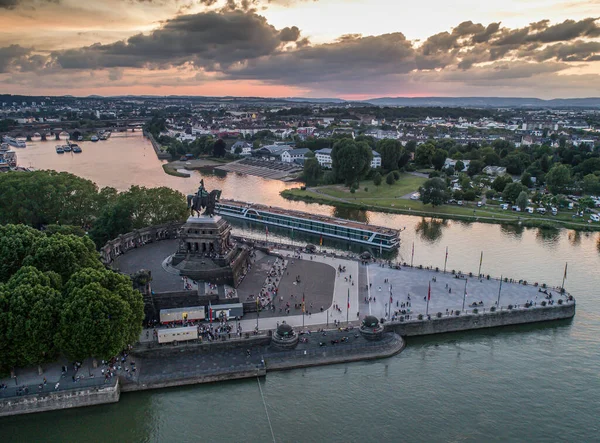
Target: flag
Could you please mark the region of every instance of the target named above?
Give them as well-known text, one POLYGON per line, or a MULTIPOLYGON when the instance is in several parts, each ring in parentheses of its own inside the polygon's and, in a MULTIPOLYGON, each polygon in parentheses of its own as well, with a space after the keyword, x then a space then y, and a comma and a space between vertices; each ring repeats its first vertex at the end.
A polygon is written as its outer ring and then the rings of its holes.
POLYGON ((428 294, 427 297, 427 301, 431 300, 430 299, 431 293, 431 286, 429 282, 428 294))
POLYGON ((265 230, 267 236, 269 233, 268 226, 265 227, 266 231, 265 230))
POLYGON ((412 250, 411 261, 411 265, 412 267, 412 262, 414 258, 414 241, 412 244, 412 250))
POLYGON ((565 281, 567 278, 567 262, 565 265, 564 276, 565 281))
POLYGON ((347 302, 348 309, 349 311, 350 307, 350 297, 349 288, 348 290, 348 294, 347 298, 348 304, 347 302))
POLYGON ((321 247, 323 243, 323 237, 321 234, 320 239, 320 243, 319 243, 321 247))
POLYGON ((483 252, 483 251, 481 251, 480 260, 480 268, 482 264, 483 252))
POLYGON ((305 297, 303 292, 302 303, 302 312, 305 313, 305 297))
POLYGON ((210 300, 209 301, 209 322, 212 323, 212 316, 213 318, 212 311, 212 306, 210 300))
POLYGON ((447 260, 448 256, 448 247, 446 247, 445 259, 447 260))

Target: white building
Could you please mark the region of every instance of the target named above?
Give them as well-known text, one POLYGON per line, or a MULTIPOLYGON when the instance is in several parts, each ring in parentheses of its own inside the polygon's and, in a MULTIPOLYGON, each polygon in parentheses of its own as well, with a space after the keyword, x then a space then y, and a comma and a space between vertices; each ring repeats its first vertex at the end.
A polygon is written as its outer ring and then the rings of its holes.
POLYGON ((230 149, 231 154, 236 154, 236 152, 237 148, 241 148, 241 153, 240 151, 239 155, 246 156, 251 155, 252 145, 244 141, 238 141, 232 145, 230 149))
POLYGON ((329 169, 331 169, 332 165, 332 160, 331 155, 332 149, 328 148, 325 148, 315 151, 315 156, 317 160, 321 167, 329 169))
POLYGON ((307 153, 311 151, 307 148, 302 148, 298 149, 295 149, 283 152, 281 155, 282 162, 291 163, 297 160, 302 164, 305 159, 307 153))
POLYGON ((377 168, 381 167, 381 156, 378 152, 374 151, 372 151, 373 155, 373 158, 371 162, 371 168, 377 168))

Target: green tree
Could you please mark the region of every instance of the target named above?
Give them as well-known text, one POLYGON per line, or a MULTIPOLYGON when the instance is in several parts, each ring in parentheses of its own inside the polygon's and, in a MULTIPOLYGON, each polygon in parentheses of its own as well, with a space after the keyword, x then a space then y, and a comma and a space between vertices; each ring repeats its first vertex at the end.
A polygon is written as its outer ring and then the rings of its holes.
POLYGON ((532 177, 530 173, 528 172, 524 172, 521 177, 521 184, 526 187, 529 188, 530 188, 534 185, 533 184, 531 177, 532 177))
POLYGON ((455 172, 458 173, 462 172, 465 168, 465 164, 460 160, 457 160, 455 164, 455 172))
POLYGON ((448 155, 448 152, 442 149, 436 149, 432 157, 431 162, 433 166, 436 170, 441 171, 445 163, 445 161, 448 155))
POLYGON ((396 180, 393 173, 391 172, 387 174, 386 178, 386 182, 388 185, 392 185, 394 184, 396 180))
POLYGON ((433 156, 435 152, 435 146, 431 143, 427 142, 417 146, 415 154, 415 162, 419 165, 423 167, 430 167, 431 165, 433 156))
POLYGON ((524 211, 528 204, 528 195, 526 191, 521 191, 518 196, 515 202, 515 204, 522 210, 520 211, 524 211))
POLYGON ((449 192, 446 182, 443 179, 435 177, 437 178, 428 179, 423 185, 420 189, 421 199, 424 204, 428 204, 431 203, 434 207, 440 205, 444 203, 448 200, 449 192))
POLYGON ((558 164, 553 165, 545 176, 545 180, 547 184, 549 189, 553 194, 557 194, 565 191, 571 180, 570 171, 568 167, 562 164, 558 164))
POLYGON ((342 181, 348 186, 357 182, 367 174, 370 169, 370 165, 373 156, 371 148, 364 142, 360 142, 356 143, 352 138, 343 138, 335 143, 331 154, 332 158, 332 168, 338 180, 342 181))
POLYGON ((130 278, 107 270, 83 269, 71 277, 66 287, 64 308, 61 313, 59 330, 57 341, 62 351, 72 358, 80 360, 90 356, 107 359, 115 355, 138 340, 142 329, 143 311, 143 301, 141 293, 133 289, 130 278))
POLYGON ((510 202, 516 202, 517 199, 520 193, 527 190, 522 184, 518 182, 507 184, 502 194, 504 200, 510 202))
POLYGON ((469 201, 473 201, 477 198, 477 194, 475 190, 473 189, 469 189, 465 191, 463 195, 464 200, 469 201))
POLYGON ((218 140, 214 142, 213 149, 213 156, 216 157, 224 157, 226 152, 226 144, 222 139, 218 139, 218 140))
POLYGON ((584 192, 591 195, 596 195, 600 193, 600 180, 596 175, 592 174, 588 174, 583 177, 583 181, 582 186, 584 192))
POLYGON ((378 172, 377 171, 373 177, 373 181, 375 186, 380 186, 382 182, 382 177, 380 173, 378 172))
POLYGON ((491 185, 492 189, 493 189, 497 192, 503 192, 505 188, 508 184, 512 183, 513 181, 510 175, 500 175, 495 178, 491 185))
POLYGON ((378 142, 376 150, 381 156, 382 168, 386 170, 392 170, 397 169, 401 157, 404 151, 402 144, 398 140, 390 139, 385 139, 378 142))
POLYGON ((471 160, 468 168, 467 172, 470 177, 472 177, 482 172, 484 166, 485 166, 483 162, 479 160, 471 160))
POLYGON ((83 268, 102 268, 94 243, 89 237, 79 237, 71 235, 56 234, 48 237, 44 236, 37 240, 32 254, 25 258, 23 262, 24 266, 34 266, 41 271, 52 271, 60 275, 63 281, 67 281, 72 274, 83 268))
POLYGON ((9 224, 7 225, 0 225, 0 282, 5 282, 9 280, 11 276, 17 272, 21 267, 25 258, 33 253, 37 240, 45 235, 39 231, 24 225, 15 225, 9 224))
POLYGON ((303 178, 306 184, 310 186, 316 185, 321 177, 323 172, 319 163, 314 156, 306 159, 304 163, 303 172, 303 178))

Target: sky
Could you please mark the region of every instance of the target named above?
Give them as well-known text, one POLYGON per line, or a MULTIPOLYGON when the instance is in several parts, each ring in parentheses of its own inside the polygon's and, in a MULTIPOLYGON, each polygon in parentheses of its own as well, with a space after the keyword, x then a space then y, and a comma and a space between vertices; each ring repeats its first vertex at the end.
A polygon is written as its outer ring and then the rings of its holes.
POLYGON ((173 95, 299 97, 332 97, 362 99, 377 97, 486 96, 556 98, 600 96, 600 0, 429 0, 425 1, 377 0, 0 0, 0 93, 35 95, 173 95))

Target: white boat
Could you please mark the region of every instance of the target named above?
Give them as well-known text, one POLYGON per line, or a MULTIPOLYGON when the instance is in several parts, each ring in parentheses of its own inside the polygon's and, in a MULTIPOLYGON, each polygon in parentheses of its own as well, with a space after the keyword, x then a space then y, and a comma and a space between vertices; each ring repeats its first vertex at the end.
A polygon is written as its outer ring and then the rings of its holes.
POLYGON ((19 140, 8 136, 4 136, 3 138, 3 142, 11 146, 19 148, 24 148, 27 146, 26 145, 25 141, 19 139, 19 140))
POLYGON ((91 141, 93 142, 97 142, 99 140, 98 136, 94 135, 91 137, 91 141))
POLYGON ((258 223, 276 226, 293 231, 300 231, 308 233, 375 247, 385 250, 391 250, 399 247, 400 241, 398 230, 368 224, 355 221, 347 220, 269 206, 239 202, 231 200, 222 200, 215 205, 215 211, 218 215, 236 218, 258 223))

